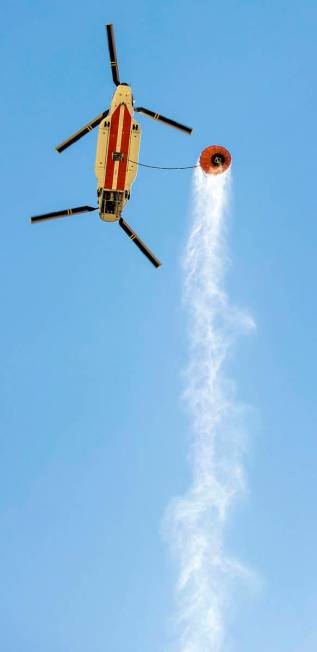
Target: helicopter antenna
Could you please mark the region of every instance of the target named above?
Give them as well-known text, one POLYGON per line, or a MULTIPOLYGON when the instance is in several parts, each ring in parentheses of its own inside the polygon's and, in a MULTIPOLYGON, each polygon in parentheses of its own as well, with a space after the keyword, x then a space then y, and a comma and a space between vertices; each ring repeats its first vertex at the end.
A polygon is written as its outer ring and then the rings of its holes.
POLYGON ((119 73, 117 59, 116 49, 115 44, 114 33, 112 24, 105 25, 107 33, 110 62, 114 84, 117 86, 120 84, 119 73))

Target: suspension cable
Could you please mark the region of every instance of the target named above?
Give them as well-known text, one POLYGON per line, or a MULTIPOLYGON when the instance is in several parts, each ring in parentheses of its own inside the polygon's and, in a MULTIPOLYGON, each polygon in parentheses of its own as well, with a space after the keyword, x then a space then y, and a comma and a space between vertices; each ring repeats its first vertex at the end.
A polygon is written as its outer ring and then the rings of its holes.
POLYGON ((191 169, 199 167, 199 164, 194 165, 190 166, 176 167, 167 167, 150 165, 144 164, 128 159, 128 162, 130 162, 139 166, 148 168, 166 170, 180 170, 191 169))

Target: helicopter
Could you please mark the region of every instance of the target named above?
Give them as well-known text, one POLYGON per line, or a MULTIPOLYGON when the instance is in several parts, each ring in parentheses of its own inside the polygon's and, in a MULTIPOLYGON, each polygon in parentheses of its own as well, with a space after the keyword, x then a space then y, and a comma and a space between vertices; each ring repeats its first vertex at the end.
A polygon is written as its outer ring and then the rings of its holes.
POLYGON ((110 107, 56 147, 56 152, 61 153, 99 125, 96 153, 95 170, 97 181, 97 189, 98 207, 83 206, 32 216, 30 220, 32 224, 51 219, 59 218, 99 210, 99 217, 106 222, 118 222, 122 229, 156 268, 160 267, 161 263, 146 245, 122 218, 122 211, 130 198, 131 188, 137 174, 141 133, 140 125, 134 118, 134 112, 138 113, 177 129, 187 134, 191 134, 193 129, 176 121, 141 106, 135 107, 131 87, 126 83, 120 81, 113 27, 113 24, 106 24, 106 29, 112 78, 116 87, 110 107))

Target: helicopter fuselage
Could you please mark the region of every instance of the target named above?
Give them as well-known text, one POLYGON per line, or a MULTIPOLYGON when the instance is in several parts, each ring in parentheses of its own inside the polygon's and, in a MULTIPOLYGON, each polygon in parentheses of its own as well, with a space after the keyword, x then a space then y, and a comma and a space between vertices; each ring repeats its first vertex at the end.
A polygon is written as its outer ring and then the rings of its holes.
POLYGON ((117 221, 120 217, 124 207, 130 197, 130 190, 137 174, 137 166, 141 134, 141 129, 139 123, 133 119, 133 100, 131 88, 125 84, 119 84, 114 93, 109 113, 105 119, 101 121, 99 128, 96 156, 95 171, 98 185, 97 191, 100 219, 109 222, 117 221))
POLYGON ((131 187, 137 174, 141 130, 138 122, 134 120, 134 112, 140 113, 147 117, 180 130, 188 134, 192 132, 191 128, 165 116, 141 106, 134 106, 132 92, 129 85, 120 81, 113 28, 112 24, 108 23, 106 27, 110 63, 113 81, 116 87, 109 110, 105 110, 57 146, 56 151, 60 154, 94 129, 99 125, 99 129, 96 154, 95 171, 97 179, 97 188, 98 206, 84 205, 31 216, 31 223, 36 223, 44 221, 98 210, 100 218, 106 222, 117 222, 130 239, 155 267, 159 267, 161 263, 154 255, 149 248, 125 221, 122 216, 123 210, 130 197, 131 187))

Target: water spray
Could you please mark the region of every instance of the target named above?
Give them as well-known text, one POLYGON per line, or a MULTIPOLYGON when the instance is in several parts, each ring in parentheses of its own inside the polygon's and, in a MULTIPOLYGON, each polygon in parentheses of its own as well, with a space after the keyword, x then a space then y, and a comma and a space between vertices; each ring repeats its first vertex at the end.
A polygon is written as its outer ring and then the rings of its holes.
POLYGON ((227 259, 226 248, 226 218, 231 181, 230 170, 231 157, 228 151, 217 146, 206 149, 201 155, 200 164, 194 172, 193 218, 184 260, 185 303, 189 314, 189 362, 187 367, 184 398, 190 414, 192 425, 192 438, 189 459, 192 471, 191 486, 184 496, 173 500, 168 509, 165 524, 178 569, 177 590, 177 636, 179 652, 221 652, 225 638, 225 619, 232 582, 243 570, 239 564, 228 557, 224 549, 224 531, 230 508, 244 488, 244 472, 242 464, 243 432, 241 424, 241 407, 235 399, 234 386, 226 377, 224 367, 228 348, 241 326, 252 326, 253 322, 249 317, 231 307, 224 288, 224 277, 227 259))

